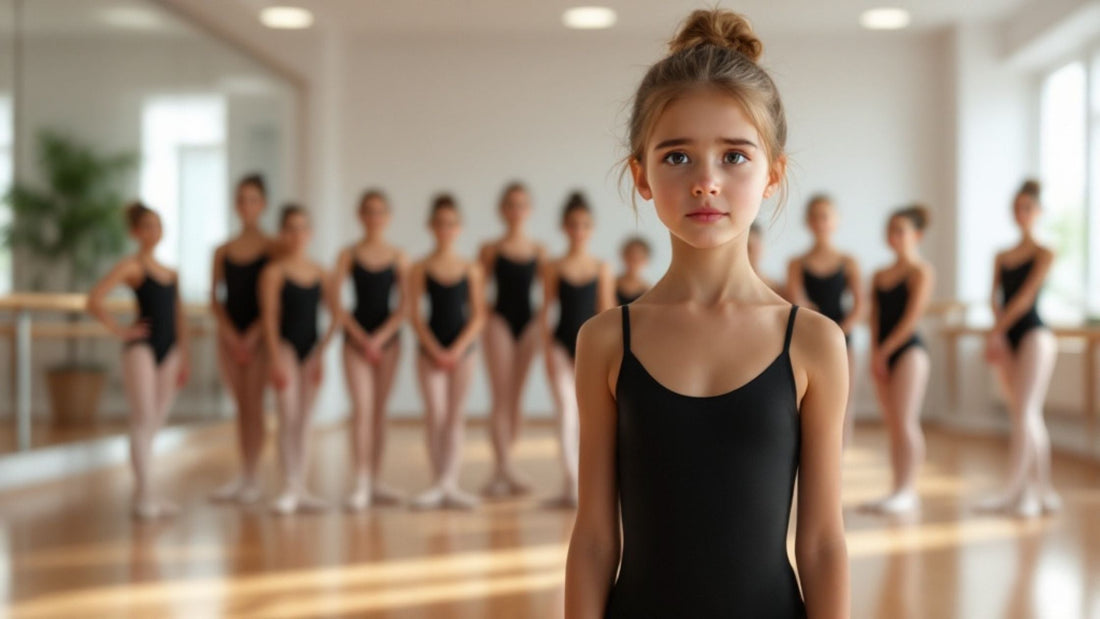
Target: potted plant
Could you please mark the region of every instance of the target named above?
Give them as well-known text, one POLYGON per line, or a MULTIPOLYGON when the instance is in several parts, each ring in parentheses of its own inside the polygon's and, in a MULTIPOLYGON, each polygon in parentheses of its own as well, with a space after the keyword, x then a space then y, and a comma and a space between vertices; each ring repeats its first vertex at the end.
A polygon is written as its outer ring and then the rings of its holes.
MULTIPOLYGON (((138 159, 132 154, 101 154, 71 137, 52 130, 44 130, 37 135, 37 173, 41 187, 21 182, 14 183, 4 199, 11 209, 11 220, 0 232, 0 242, 19 250, 20 264, 32 291, 83 292, 91 285, 105 260, 115 257, 125 248, 126 232, 121 210, 123 203, 122 192, 138 159)), ((62 424, 86 424, 94 419, 106 373, 103 367, 79 359, 79 341, 69 337, 65 362, 48 370, 47 381, 54 422, 62 424)), ((81 316, 69 314, 68 321, 77 322, 81 316)))

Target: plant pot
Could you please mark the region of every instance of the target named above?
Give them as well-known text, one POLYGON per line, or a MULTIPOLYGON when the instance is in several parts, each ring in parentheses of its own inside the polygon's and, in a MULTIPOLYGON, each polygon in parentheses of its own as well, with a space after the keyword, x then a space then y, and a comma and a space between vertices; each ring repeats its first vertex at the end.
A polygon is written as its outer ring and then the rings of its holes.
POLYGON ((87 426, 95 423, 99 400, 106 378, 106 371, 96 368, 65 367, 52 369, 47 372, 47 379, 53 424, 60 426, 87 426))

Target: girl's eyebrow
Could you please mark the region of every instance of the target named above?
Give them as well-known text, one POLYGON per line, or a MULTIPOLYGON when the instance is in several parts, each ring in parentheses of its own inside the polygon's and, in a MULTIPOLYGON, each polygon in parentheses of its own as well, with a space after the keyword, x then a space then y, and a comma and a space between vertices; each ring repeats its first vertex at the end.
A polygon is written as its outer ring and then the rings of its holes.
MULTIPOLYGON (((674 139, 665 140, 657 144, 654 148, 659 150, 665 148, 694 144, 694 140, 687 138, 672 138, 674 139)), ((754 148, 758 148, 756 144, 750 140, 743 138, 718 138, 718 142, 734 146, 746 146, 754 148)))

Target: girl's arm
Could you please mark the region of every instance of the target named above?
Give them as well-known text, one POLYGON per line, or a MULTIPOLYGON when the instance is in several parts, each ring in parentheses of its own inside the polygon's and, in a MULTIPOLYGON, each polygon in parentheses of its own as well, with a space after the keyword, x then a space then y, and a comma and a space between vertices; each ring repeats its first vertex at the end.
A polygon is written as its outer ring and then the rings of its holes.
MULTIPOLYGON (((1041 247, 1026 280, 1008 304, 1004 306, 993 327, 993 332, 1004 332, 1022 316, 1026 313, 1033 304, 1051 266, 1053 262, 1053 253, 1047 249, 1041 247)), ((999 268, 997 276, 999 285, 999 268)))
POLYGON ((210 310, 216 322, 218 330, 222 337, 230 340, 239 339, 243 334, 237 332, 236 328, 230 319, 223 303, 219 296, 219 288, 224 285, 225 274, 224 269, 226 246, 225 243, 216 249, 213 260, 210 293, 210 310))
POLYGON ((118 263, 102 278, 89 291, 86 302, 86 311, 107 328, 107 330, 123 341, 142 338, 148 335, 148 326, 140 324, 122 326, 115 319, 103 306, 103 299, 109 291, 121 284, 128 284, 143 277, 142 268, 134 258, 125 258, 118 263))
POLYGON ((395 257, 396 290, 398 295, 397 303, 392 313, 378 328, 373 336, 376 342, 380 346, 399 330, 402 324, 408 317, 410 310, 409 296, 405 285, 409 270, 407 259, 403 253, 398 251, 395 257))
POLYGON ((601 619, 604 615, 608 595, 620 563, 620 519, 615 457, 616 449, 616 407, 613 395, 614 378, 611 374, 622 354, 621 331, 621 313, 607 312, 594 317, 582 326, 578 335, 576 359, 576 393, 580 420, 579 486, 578 508, 567 556, 565 582, 565 619, 601 619))
POLYGON ((342 295, 343 283, 349 275, 353 258, 354 246, 341 251, 330 277, 325 283, 324 289, 326 293, 327 305, 331 320, 331 324, 341 327, 358 338, 367 336, 364 330, 345 308, 342 302, 342 295))
POLYGON ((858 262, 852 256, 845 256, 846 279, 853 303, 849 313, 841 324, 842 330, 846 333, 850 333, 855 326, 862 318, 866 303, 866 297, 858 262))
POLYGON ((910 293, 907 305, 901 318, 896 326, 880 345, 880 353, 888 356, 894 352, 911 337, 924 314, 931 296, 933 286, 934 276, 932 269, 927 265, 920 265, 909 277, 908 285, 910 293))
POLYGON ((263 270, 259 282, 259 295, 263 341, 272 367, 276 367, 280 359, 279 350, 279 327, 281 315, 281 305, 280 294, 283 283, 283 274, 279 263, 268 264, 263 270))
POLYGON ((597 289, 597 314, 617 306, 615 294, 615 278, 610 264, 601 261, 599 267, 597 289))
POLYGON ((825 317, 807 312, 798 316, 792 342, 792 362, 804 378, 806 387, 799 406, 802 441, 798 484, 795 556, 808 616, 813 619, 848 619, 850 610, 849 569, 841 502, 841 471, 843 428, 847 396, 848 376, 847 350, 842 330, 825 317))
POLYGON ((419 300, 423 298, 426 286, 425 277, 425 264, 421 262, 414 265, 410 272, 408 292, 409 301, 411 305, 409 316, 416 335, 423 348, 434 358, 442 352, 442 347, 430 330, 417 306, 419 300))
POLYGON ((486 279, 494 270, 494 264, 496 257, 497 249, 495 243, 484 243, 481 247, 478 253, 478 262, 486 279))
POLYGON ((325 307, 329 308, 330 316, 329 324, 319 343, 311 354, 316 355, 322 355, 324 350, 330 342, 336 332, 342 325, 338 314, 333 314, 334 310, 344 312, 339 306, 339 294, 337 281, 342 282, 342 279, 338 280, 329 273, 325 273, 322 267, 318 266, 321 270, 321 288, 323 303, 325 307))
POLYGON ((1002 255, 999 252, 995 257, 994 261, 993 274, 994 272, 992 287, 990 295, 990 305, 995 323, 999 321, 1003 312, 1000 291, 1002 285, 1000 264, 1002 255))
POLYGON ((870 343, 870 354, 873 359, 879 348, 879 321, 880 311, 878 301, 878 296, 875 292, 879 278, 879 273, 875 272, 871 278, 869 296, 870 301, 869 328, 871 332, 870 343))
POLYGON ((792 303, 802 306, 812 308, 814 307, 805 294, 803 277, 800 258, 795 258, 789 261, 787 272, 787 278, 784 296, 792 303))
POLYGON ((484 278, 480 265, 476 262, 469 265, 467 276, 469 284, 468 289, 470 312, 470 317, 456 339, 452 344, 451 349, 462 355, 478 336, 487 319, 486 302, 484 294, 484 278))

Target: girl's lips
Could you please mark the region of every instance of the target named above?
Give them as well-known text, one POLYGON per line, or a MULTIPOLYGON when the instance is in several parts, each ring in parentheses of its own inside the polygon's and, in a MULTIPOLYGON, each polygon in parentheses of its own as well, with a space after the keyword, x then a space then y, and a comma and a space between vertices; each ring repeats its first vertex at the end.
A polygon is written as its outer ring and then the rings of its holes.
POLYGON ((727 213, 712 209, 702 209, 689 213, 687 216, 688 218, 701 223, 710 223, 727 216, 727 213))

